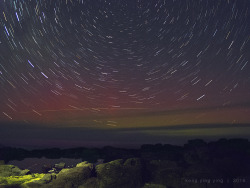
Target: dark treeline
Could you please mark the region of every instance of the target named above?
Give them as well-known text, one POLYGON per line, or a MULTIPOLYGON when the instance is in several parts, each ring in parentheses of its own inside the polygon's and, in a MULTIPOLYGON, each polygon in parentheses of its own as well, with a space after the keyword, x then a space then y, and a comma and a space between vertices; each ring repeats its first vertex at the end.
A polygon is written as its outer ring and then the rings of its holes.
POLYGON ((6 164, 7 163, 12 160, 22 160, 26 158, 39 158, 44 157, 52 159, 65 158, 81 158, 85 161, 94 162, 98 159, 104 159, 104 162, 108 162, 117 159, 125 159, 137 157, 142 159, 159 160, 181 161, 192 162, 208 162, 215 159, 224 158, 229 158, 236 159, 236 161, 245 161, 250 155, 250 142, 246 139, 221 139, 217 141, 208 143, 200 139, 196 139, 194 140, 190 140, 183 146, 178 146, 167 144, 154 144, 156 145, 148 144, 143 145, 138 149, 129 149, 117 148, 108 146, 101 148, 87 148, 81 147, 77 148, 65 149, 54 148, 48 149, 42 149, 28 150, 19 148, 7 147, 2 146, 0 149, 0 160, 4 160, 6 164))

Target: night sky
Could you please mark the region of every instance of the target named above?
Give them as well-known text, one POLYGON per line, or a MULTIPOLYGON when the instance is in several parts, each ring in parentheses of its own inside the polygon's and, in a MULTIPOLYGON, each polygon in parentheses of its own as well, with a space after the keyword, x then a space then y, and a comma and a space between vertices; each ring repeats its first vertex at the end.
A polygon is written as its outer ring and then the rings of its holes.
POLYGON ((250 4, 249 0, 117 0, 0 0, 0 122, 24 122, 31 125, 37 123, 52 126, 87 127, 113 127, 124 128, 149 127, 170 125, 230 123, 250 123, 250 4))

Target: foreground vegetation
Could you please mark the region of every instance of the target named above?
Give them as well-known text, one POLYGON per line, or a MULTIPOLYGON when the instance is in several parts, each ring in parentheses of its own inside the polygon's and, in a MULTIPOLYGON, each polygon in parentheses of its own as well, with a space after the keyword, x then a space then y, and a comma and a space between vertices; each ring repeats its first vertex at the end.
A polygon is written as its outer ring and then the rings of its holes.
MULTIPOLYGON (((97 157, 104 159, 96 163, 91 163, 86 161, 78 164, 75 167, 67 168, 63 164, 58 164, 53 166, 55 170, 45 169, 44 173, 39 174, 35 173, 32 174, 28 169, 22 170, 12 165, 0 165, 0 187, 20 187, 31 188, 35 187, 48 188, 107 188, 179 188, 205 188, 209 187, 218 188, 230 187, 239 188, 250 188, 250 144, 248 140, 240 139, 222 139, 216 142, 208 143, 201 140, 192 140, 182 147, 178 146, 164 145, 159 144, 153 145, 144 145, 138 150, 130 150, 108 147, 104 149, 70 149, 71 153, 67 153, 64 155, 85 156, 96 158, 97 157), (81 153, 73 153, 74 150, 81 153)), ((17 154, 9 148, 5 150, 5 157, 11 154, 17 154)), ((54 149, 62 154, 63 150, 54 149)), ((0 153, 4 154, 2 149, 0 153)), ((21 151, 15 149, 14 151, 21 151)))
POLYGON ((43 178, 45 174, 40 174, 36 173, 36 174, 25 175, 21 176, 14 176, 4 177, 0 177, 0 185, 13 185, 11 186, 17 185, 15 186, 19 185, 23 187, 25 187, 27 183, 28 184, 35 181, 39 180, 43 178))

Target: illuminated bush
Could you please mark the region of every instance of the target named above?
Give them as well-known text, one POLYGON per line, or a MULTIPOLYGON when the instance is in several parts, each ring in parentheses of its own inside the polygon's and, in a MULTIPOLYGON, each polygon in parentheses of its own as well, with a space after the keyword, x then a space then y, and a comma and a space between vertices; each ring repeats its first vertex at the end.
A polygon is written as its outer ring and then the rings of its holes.
POLYGON ((0 188, 1 186, 2 185, 24 185, 31 182, 38 180, 39 180, 46 174, 34 174, 30 175, 18 176, 0 177, 0 188))
POLYGON ((78 163, 77 167, 65 169, 61 170, 57 175, 56 179, 53 180, 50 184, 50 185, 52 188, 59 187, 57 188, 64 187, 78 187, 86 182, 92 175, 94 170, 92 169, 94 168, 92 164, 84 162, 79 164, 78 163))

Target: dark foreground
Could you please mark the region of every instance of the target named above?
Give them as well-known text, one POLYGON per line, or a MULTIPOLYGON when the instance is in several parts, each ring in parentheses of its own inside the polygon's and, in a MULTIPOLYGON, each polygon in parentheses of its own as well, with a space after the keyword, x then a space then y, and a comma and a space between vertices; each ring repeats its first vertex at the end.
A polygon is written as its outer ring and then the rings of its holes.
POLYGON ((73 187, 88 188, 181 188, 250 188, 250 142, 245 139, 221 139, 216 142, 207 143, 202 140, 192 140, 183 146, 164 145, 160 144, 152 145, 144 145, 139 149, 124 149, 109 147, 105 147, 101 149, 90 149, 84 148, 64 149, 29 150, 10 148, 4 147, 0 148, 0 158, 2 164, 0 167, 0 187, 47 187, 56 188, 65 187, 69 188, 73 187), (75 166, 68 167, 66 163, 54 164, 44 164, 36 169, 28 170, 22 170, 14 166, 8 165, 3 165, 13 160, 21 160, 27 158, 40 158, 43 157, 55 159, 60 158, 73 158, 77 159, 81 158, 84 162, 80 163, 75 166), (40 174, 34 173, 39 171, 40 174))

